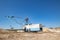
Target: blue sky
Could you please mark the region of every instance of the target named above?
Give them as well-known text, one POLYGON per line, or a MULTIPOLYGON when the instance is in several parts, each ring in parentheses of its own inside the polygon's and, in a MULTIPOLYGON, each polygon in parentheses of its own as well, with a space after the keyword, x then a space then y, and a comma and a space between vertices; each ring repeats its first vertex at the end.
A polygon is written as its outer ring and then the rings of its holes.
MULTIPOLYGON (((26 18, 28 16, 30 20, 31 24, 32 23, 38 24, 36 23, 40 24, 40 23, 46 26, 47 27, 59 27, 60 25, 60 0, 0 0, 0 28, 10 28, 9 25, 11 25, 15 28, 20 28, 20 25, 15 22, 15 21, 8 19, 5 17, 3 16, 13 16, 11 15, 16 16, 18 16, 24 18, 26 18)), ((21 19, 16 19, 19 20, 21 19)), ((22 21, 17 21, 20 22, 22 21)), ((23 20, 22 18, 21 20, 23 20)))

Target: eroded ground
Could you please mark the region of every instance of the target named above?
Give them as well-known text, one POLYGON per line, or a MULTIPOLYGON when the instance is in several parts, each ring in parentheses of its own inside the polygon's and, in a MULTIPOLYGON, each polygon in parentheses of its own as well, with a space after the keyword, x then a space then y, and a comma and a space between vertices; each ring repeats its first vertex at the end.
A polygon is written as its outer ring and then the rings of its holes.
POLYGON ((60 40, 60 33, 54 33, 48 32, 46 33, 42 32, 36 33, 28 32, 30 33, 25 32, 21 33, 22 32, 16 33, 18 32, 0 32, 0 40, 60 40))

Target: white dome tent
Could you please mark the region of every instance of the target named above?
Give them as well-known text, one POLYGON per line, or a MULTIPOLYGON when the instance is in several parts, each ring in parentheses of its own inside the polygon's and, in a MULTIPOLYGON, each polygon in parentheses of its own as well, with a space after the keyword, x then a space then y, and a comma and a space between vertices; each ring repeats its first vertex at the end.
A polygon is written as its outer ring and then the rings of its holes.
POLYGON ((30 32, 31 31, 35 31, 35 32, 39 31, 43 31, 41 29, 41 27, 42 29, 41 24, 30 24, 26 25, 23 27, 24 31, 30 32))

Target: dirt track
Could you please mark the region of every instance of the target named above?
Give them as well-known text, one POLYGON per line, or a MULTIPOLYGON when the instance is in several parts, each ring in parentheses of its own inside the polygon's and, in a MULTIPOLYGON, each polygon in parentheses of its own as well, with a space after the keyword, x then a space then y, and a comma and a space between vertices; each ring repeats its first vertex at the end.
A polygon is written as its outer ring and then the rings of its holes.
POLYGON ((4 33, 0 33, 0 40, 60 40, 60 33, 24 33, 26 32, 21 33, 13 32, 8 33, 2 32, 4 33))

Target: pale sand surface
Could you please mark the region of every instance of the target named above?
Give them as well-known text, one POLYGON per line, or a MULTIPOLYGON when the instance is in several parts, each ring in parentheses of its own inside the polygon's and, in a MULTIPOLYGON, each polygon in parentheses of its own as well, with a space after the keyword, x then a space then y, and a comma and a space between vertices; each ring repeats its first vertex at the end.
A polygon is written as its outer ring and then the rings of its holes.
POLYGON ((20 33, 14 32, 0 32, 0 40, 60 40, 60 33, 54 33, 48 32, 44 33, 44 32, 35 33, 29 32, 30 33, 26 32, 22 32, 24 33, 18 32, 20 33))

